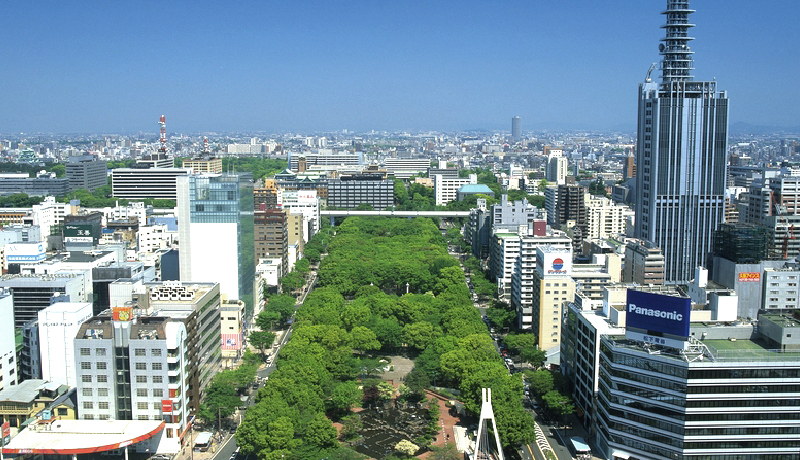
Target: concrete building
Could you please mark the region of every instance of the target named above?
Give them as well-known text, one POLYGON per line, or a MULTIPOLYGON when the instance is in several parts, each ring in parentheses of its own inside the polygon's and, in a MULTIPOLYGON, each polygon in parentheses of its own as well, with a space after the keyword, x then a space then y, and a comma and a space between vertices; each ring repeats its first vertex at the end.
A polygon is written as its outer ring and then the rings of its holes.
POLYGON ((256 260, 267 259, 277 259, 281 260, 281 273, 288 273, 289 262, 288 257, 289 235, 289 225, 286 223, 290 216, 297 216, 297 214, 287 213, 280 209, 263 209, 255 211, 254 216, 254 248, 256 260))
POLYGON ((219 281, 221 294, 229 300, 244 300, 252 312, 255 259, 250 248, 254 248, 253 233, 253 182, 251 173, 237 174, 197 174, 177 178, 180 255, 180 280, 187 282, 219 281))
POLYGON ((21 329, 22 341, 22 347, 16 355, 18 372, 15 376, 19 381, 33 379, 42 379, 41 362, 41 355, 39 347, 38 317, 25 323, 21 329))
POLYGON ((362 173, 362 174, 343 175, 339 179, 329 180, 327 206, 333 208, 354 209, 361 205, 368 205, 377 210, 383 210, 394 206, 394 181, 386 178, 384 174, 379 173, 375 174, 362 173))
POLYGON ((568 160, 564 155, 562 149, 554 149, 549 147, 545 147, 544 154, 547 158, 546 179, 549 182, 558 185, 562 185, 566 184, 566 179, 568 171, 568 160))
POLYGON ((90 287, 91 283, 87 281, 89 275, 82 272, 57 272, 52 274, 42 275, 3 275, 0 279, 0 288, 6 288, 13 294, 14 310, 14 326, 21 329, 27 321, 38 318, 38 312, 50 306, 53 302, 53 296, 67 296, 71 302, 86 302, 91 291, 90 287))
POLYGON ((93 315, 92 304, 87 302, 83 303, 58 302, 38 312, 39 351, 41 360, 42 379, 71 387, 78 386, 78 372, 74 366, 74 351, 72 342, 83 322, 93 315))
POLYGON ((45 171, 40 171, 36 176, 32 178, 26 173, 0 173, 0 196, 6 196, 20 193, 24 193, 30 196, 64 196, 68 194, 70 190, 69 180, 66 178, 57 178, 55 173, 49 173, 45 171))
POLYGON ((220 308, 220 315, 221 321, 220 325, 221 335, 221 354, 225 362, 226 367, 231 367, 234 361, 240 357, 243 349, 244 329, 244 305, 240 302, 230 302, 222 304, 220 308))
POLYGON ((278 207, 295 214, 299 213, 303 215, 309 231, 304 235, 305 243, 315 234, 320 230, 320 198, 315 190, 308 190, 288 191, 279 189, 278 198, 278 207))
MULTIPOLYGON (((556 349, 556 357, 560 348, 561 328, 561 318, 569 302, 574 301, 575 291, 575 283, 572 277, 572 252, 571 248, 547 246, 538 246, 537 251, 536 268, 533 274, 530 289, 531 302, 529 311, 524 304, 521 312, 523 316, 530 315, 530 327, 538 340, 539 348, 545 351, 547 355, 554 356, 550 350, 556 349)), ((548 362, 558 364, 558 359, 552 359, 548 356, 548 362)))
POLYGON ((192 413, 197 412, 204 391, 213 378, 222 368, 221 345, 220 312, 221 304, 219 283, 196 283, 166 282, 145 283, 146 296, 138 296, 138 306, 150 316, 167 317, 184 324, 186 331, 186 361, 191 365, 187 372, 188 386, 187 404, 192 413))
POLYGON ((426 158, 413 159, 411 158, 387 158, 383 161, 388 174, 393 176, 398 179, 408 180, 412 176, 427 172, 427 171, 430 166, 430 159, 426 158))
POLYGON ((626 232, 626 223, 628 219, 634 216, 634 211, 627 206, 615 204, 612 200, 604 197, 591 196, 586 205, 586 233, 583 239, 590 239, 607 238, 617 235, 624 235, 626 232))
POLYGON ((623 270, 622 275, 622 282, 627 283, 634 283, 642 285, 664 285, 664 256, 660 249, 649 242, 634 239, 630 239, 626 244, 623 270))
POLYGON ((136 200, 141 199, 162 199, 177 200, 176 182, 177 178, 189 175, 191 171, 185 168, 163 168, 157 167, 144 169, 132 168, 117 168, 112 171, 112 193, 114 197, 136 200))
POLYGON ((163 420, 166 424, 165 429, 147 443, 150 452, 177 453, 183 446, 183 438, 188 430, 190 410, 188 400, 190 382, 187 370, 191 368, 189 359, 187 330, 182 322, 159 316, 147 316, 131 317, 131 308, 115 311, 114 316, 95 316, 86 321, 74 339, 75 367, 81 370, 81 377, 77 387, 81 420, 163 420))
POLYGON ((17 372, 17 355, 14 324, 14 309, 13 298, 10 292, 3 289, 0 293, 0 326, 0 367, 0 390, 16 384, 19 379, 17 372))
POLYGON ((522 137, 521 120, 519 116, 512 117, 511 136, 513 142, 520 142, 522 137))
POLYGON ((457 194, 460 187, 467 184, 477 184, 477 175, 471 173, 468 178, 448 177, 441 174, 437 174, 428 177, 433 177, 435 204, 445 206, 448 202, 457 200, 457 194))
POLYGON ((519 244, 519 255, 514 261, 511 277, 511 287, 510 304, 517 312, 518 327, 522 329, 537 328, 537 323, 533 316, 541 305, 534 293, 536 282, 535 278, 538 265, 538 249, 542 247, 552 248, 553 251, 565 249, 570 251, 569 267, 572 262, 572 249, 571 240, 561 232, 553 232, 545 236, 535 237, 521 237, 519 244))
POLYGON ((195 173, 222 173, 223 169, 222 158, 210 157, 208 158, 202 158, 184 159, 182 165, 183 168, 189 168, 195 173))
POLYGON ((85 189, 83 190, 93 191, 99 187, 107 185, 107 161, 99 160, 90 155, 77 157, 70 157, 65 166, 65 175, 69 182, 69 186, 71 190, 85 189))
POLYGON ((6 387, 0 390, 0 397, 3 403, 0 407, 0 419, 3 423, 8 422, 11 427, 20 429, 24 427, 24 422, 34 417, 44 410, 48 410, 52 416, 65 420, 74 420, 76 416, 76 395, 74 390, 70 390, 68 386, 40 379, 24 380, 16 385, 6 387))

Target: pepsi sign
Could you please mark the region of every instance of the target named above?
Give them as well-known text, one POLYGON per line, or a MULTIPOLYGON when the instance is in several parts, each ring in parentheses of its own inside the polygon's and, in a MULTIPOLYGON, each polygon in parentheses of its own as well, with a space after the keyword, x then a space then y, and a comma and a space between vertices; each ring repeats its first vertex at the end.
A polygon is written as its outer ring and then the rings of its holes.
POLYGON ((564 263, 562 259, 561 258, 557 258, 553 260, 552 265, 553 270, 557 270, 559 271, 563 269, 564 263))
POLYGON ((657 332, 682 337, 689 337, 690 329, 691 299, 686 298, 643 292, 628 289, 627 293, 626 324, 628 328, 635 328, 653 332, 657 332))

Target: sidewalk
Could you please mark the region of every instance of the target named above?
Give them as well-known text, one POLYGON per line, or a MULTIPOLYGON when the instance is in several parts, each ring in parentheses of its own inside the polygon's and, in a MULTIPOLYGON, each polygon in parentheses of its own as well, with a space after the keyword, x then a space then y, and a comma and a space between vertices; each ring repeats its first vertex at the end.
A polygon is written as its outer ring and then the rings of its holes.
POLYGON ((189 434, 187 434, 184 448, 178 453, 173 456, 172 460, 209 460, 213 458, 220 446, 225 444, 233 436, 230 434, 226 434, 221 440, 216 436, 213 437, 213 441, 211 447, 205 452, 193 451, 189 448, 194 446, 194 441, 201 431, 190 430, 189 434))

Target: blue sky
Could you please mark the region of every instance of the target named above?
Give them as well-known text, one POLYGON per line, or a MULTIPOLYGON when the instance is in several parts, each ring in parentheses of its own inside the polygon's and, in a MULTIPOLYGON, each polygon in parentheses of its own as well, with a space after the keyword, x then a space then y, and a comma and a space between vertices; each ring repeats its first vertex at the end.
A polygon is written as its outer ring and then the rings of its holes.
MULTIPOLYGON (((169 132, 392 130, 510 129, 510 117, 521 115, 524 130, 558 127, 594 129, 635 128, 637 89, 651 63, 656 62, 666 0, 404 1, 224 1, 109 2, 64 0, 35 2, 5 2, 0 51, 0 132, 156 132, 158 116, 166 114, 169 132)), ((730 97, 730 121, 773 126, 800 126, 800 39, 796 38, 800 4, 797 0, 693 0, 695 79, 715 78, 730 97)))

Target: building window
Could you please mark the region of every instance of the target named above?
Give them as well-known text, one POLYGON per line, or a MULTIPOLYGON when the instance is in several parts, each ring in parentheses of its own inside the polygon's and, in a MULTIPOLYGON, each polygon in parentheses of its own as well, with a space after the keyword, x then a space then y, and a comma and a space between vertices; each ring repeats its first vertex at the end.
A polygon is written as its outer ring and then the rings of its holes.
POLYGON ((134 352, 134 355, 137 356, 146 356, 146 349, 142 348, 136 348, 134 352))
POLYGON ((94 415, 88 414, 89 415, 85 414, 82 416, 84 420, 94 420, 94 415))
MULTIPOLYGON (((82 375, 81 377, 81 381, 84 383, 91 383, 92 381, 92 376, 90 375, 82 375)), ((99 379, 98 380, 99 382, 99 379)))
POLYGON ((153 397, 163 397, 163 389, 161 388, 155 388, 157 389, 153 389, 153 397))
POLYGON ((148 415, 138 415, 137 420, 141 421, 145 421, 149 420, 149 419, 148 415))
POLYGON ((95 349, 95 354, 98 356, 105 356, 106 354, 106 349, 104 348, 99 348, 95 349))
POLYGON ((153 402, 153 409, 156 410, 160 410, 162 408, 161 403, 160 401, 156 401, 158 402, 153 402))
POLYGON ((92 396, 92 388, 83 388, 82 391, 82 395, 85 396, 92 396))
POLYGON ((102 401, 98 402, 98 409, 103 409, 107 410, 109 408, 109 404, 108 401, 102 401))
POLYGON ((93 409, 93 402, 89 401, 84 401, 83 404, 83 408, 86 409, 93 409))
POLYGON ((107 420, 109 419, 109 415, 107 414, 100 414, 99 419, 102 420, 107 420))
POLYGON ((58 408, 57 410, 57 414, 60 416, 64 416, 68 415, 68 409, 66 408, 58 408))
POLYGON ((172 438, 173 436, 173 429, 169 428, 167 428, 166 433, 166 437, 168 438, 172 438))
POLYGON ((97 362, 96 364, 96 368, 99 370, 106 370, 107 368, 107 363, 105 362, 97 362))
POLYGON ((144 362, 138 362, 136 363, 135 364, 135 369, 138 370, 146 370, 146 363, 144 362))
POLYGON ((137 391, 137 397, 147 397, 148 393, 148 390, 145 388, 139 388, 135 391, 137 391))
POLYGON ((82 356, 86 356, 90 355, 90 348, 81 348, 80 351, 80 355, 82 356))
POLYGON ((162 354, 162 350, 157 348, 153 348, 155 349, 151 349, 151 355, 154 356, 161 356, 162 354))
POLYGON ((138 402, 137 405, 137 409, 142 410, 147 410, 148 408, 148 403, 146 402, 138 402))
POLYGON ((109 396, 108 395, 108 389, 106 388, 98 388, 98 396, 105 397, 109 396))
POLYGON ((153 376, 153 383, 163 383, 163 377, 160 375, 157 375, 153 376))
POLYGON ((107 381, 107 375, 103 374, 99 374, 97 377, 97 382, 100 383, 106 383, 107 381))
POLYGON ((89 362, 81 362, 81 369, 84 370, 90 370, 91 368, 91 363, 89 362))
POLYGON ((152 370, 162 370, 162 363, 158 362, 160 363, 152 363, 152 370))
POLYGON ((139 383, 147 383, 147 376, 145 375, 137 375, 136 378, 136 382, 139 383))

